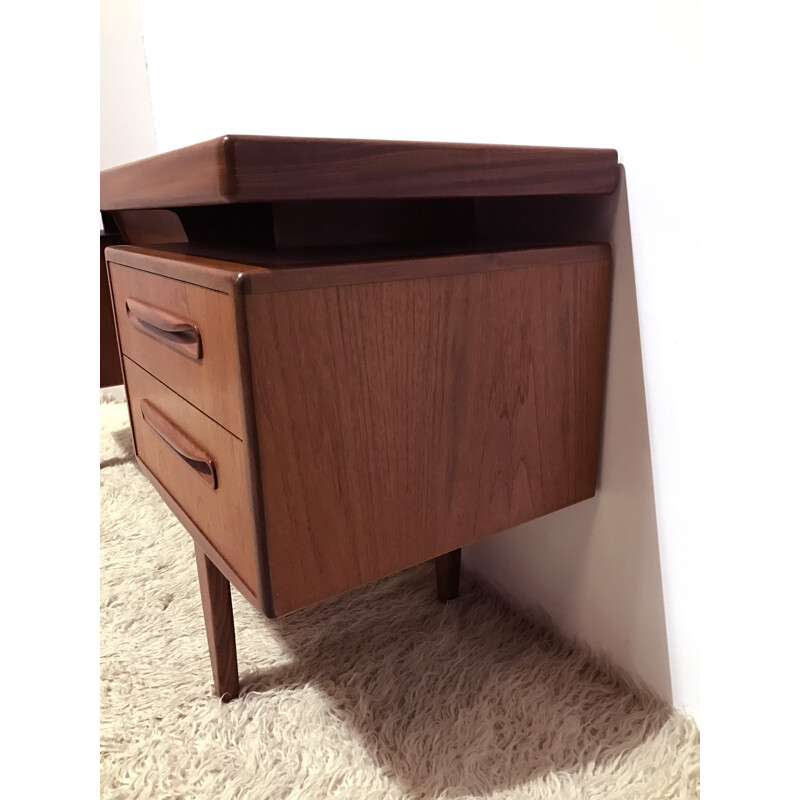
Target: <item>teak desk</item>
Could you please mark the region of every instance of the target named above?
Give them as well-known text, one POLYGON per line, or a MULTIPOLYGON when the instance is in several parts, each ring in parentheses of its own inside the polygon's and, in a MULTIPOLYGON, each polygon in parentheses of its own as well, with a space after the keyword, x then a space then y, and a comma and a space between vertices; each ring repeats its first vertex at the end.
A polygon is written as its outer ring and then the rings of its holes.
POLYGON ((270 618, 425 561, 435 559, 439 598, 457 595, 460 547, 591 496, 595 493, 607 342, 611 257, 607 243, 550 241, 546 221, 519 199, 535 198, 543 213, 556 196, 611 193, 618 181, 617 153, 612 150, 227 136, 102 172, 101 210, 127 244, 105 249, 136 452, 141 468, 194 539, 216 693, 228 700, 239 692, 230 582, 270 618))

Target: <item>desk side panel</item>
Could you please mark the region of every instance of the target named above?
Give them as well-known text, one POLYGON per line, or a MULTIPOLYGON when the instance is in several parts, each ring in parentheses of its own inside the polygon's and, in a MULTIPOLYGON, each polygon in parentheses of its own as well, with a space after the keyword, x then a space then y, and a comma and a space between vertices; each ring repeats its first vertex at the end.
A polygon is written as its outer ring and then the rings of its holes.
POLYGON ((595 494, 606 353, 611 259, 590 248, 593 257, 482 273, 435 275, 407 280, 270 293, 245 297, 274 610, 281 614, 427 560, 595 494))

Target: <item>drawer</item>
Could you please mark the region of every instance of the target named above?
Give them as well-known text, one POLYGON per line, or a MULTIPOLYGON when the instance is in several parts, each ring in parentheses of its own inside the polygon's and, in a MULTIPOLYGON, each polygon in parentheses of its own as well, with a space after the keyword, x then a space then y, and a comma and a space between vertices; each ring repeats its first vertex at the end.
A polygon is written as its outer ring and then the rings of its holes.
POLYGON ((254 526, 247 494, 245 448, 242 442, 125 356, 123 361, 137 455, 227 563, 254 596, 258 596, 257 557, 254 539, 254 526))
POLYGON ((239 363, 233 300, 228 294, 165 277, 111 263, 109 267, 121 350, 126 355, 239 438, 243 436, 238 371, 239 363))

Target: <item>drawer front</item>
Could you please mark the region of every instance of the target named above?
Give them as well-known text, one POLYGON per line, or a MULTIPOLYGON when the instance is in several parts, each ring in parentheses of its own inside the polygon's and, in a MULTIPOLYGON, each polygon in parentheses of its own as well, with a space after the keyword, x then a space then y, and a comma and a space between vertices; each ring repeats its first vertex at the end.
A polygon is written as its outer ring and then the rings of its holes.
POLYGON ((227 294, 113 263, 109 265, 121 349, 123 353, 214 419, 235 435, 242 439, 242 427, 238 373, 238 353, 232 297, 227 294))
POLYGON ((242 442, 126 357, 123 361, 136 449, 142 461, 230 566, 254 596, 258 596, 257 559, 254 542, 254 527, 247 494, 245 449, 242 442))

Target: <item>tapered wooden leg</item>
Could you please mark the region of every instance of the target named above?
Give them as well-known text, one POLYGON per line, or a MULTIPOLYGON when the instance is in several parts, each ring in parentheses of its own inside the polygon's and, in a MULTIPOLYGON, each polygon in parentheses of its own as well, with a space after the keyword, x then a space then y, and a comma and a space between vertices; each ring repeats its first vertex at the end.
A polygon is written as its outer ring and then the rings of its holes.
POLYGON ((443 602, 456 598, 459 592, 459 588, 461 557, 461 548, 444 554, 434 559, 435 563, 438 599, 443 602))
POLYGON ((200 588, 213 676, 216 693, 224 703, 237 697, 239 693, 239 680, 233 615, 229 582, 211 561, 206 556, 200 548, 195 546, 200 588))

